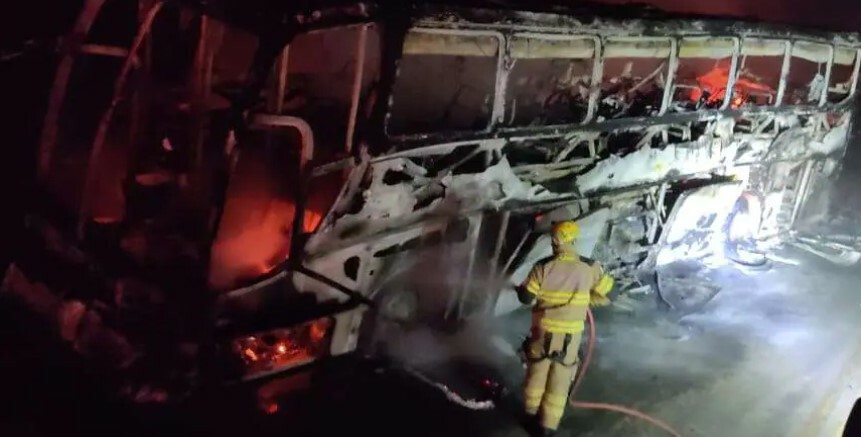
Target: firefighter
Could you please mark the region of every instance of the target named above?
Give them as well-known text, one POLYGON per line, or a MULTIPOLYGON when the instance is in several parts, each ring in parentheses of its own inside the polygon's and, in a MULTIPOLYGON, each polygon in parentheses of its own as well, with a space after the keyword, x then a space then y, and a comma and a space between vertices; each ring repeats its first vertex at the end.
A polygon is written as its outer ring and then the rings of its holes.
POLYGON ((518 289, 518 297, 523 304, 533 304, 531 334, 524 346, 527 363, 525 386, 525 412, 530 417, 536 417, 544 435, 552 434, 558 427, 567 403, 569 393, 578 365, 578 351, 584 329, 588 305, 603 306, 609 303, 607 296, 613 285, 613 279, 604 273, 602 268, 598 263, 585 260, 578 256, 574 244, 580 233, 579 225, 572 221, 554 223, 552 231, 553 257, 536 264, 525 281, 518 289))

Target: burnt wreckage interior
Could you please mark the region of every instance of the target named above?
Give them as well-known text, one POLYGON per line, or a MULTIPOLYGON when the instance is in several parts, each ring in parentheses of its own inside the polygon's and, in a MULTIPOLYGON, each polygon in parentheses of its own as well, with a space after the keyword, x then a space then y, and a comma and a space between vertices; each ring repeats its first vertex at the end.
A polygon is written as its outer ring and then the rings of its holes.
POLYGON ((579 252, 604 263, 623 288, 637 286, 639 272, 724 249, 739 257, 744 248, 762 250, 780 242, 802 220, 823 207, 817 198, 837 173, 844 151, 861 60, 857 35, 791 32, 753 25, 704 20, 609 19, 586 15, 361 4, 306 10, 271 11, 265 18, 223 5, 142 1, 131 11, 127 2, 87 0, 60 58, 40 144, 38 168, 44 196, 27 218, 29 243, 6 273, 4 288, 46 318, 79 353, 121 369, 147 368, 147 360, 175 360, 180 381, 194 380, 200 360, 217 358, 227 378, 252 378, 350 352, 369 339, 365 326, 373 319, 462 318, 477 312, 499 312, 498 297, 523 277, 533 262, 551 253, 546 231, 554 220, 578 219, 583 229, 579 252), (115 32, 118 18, 137 31, 115 32))

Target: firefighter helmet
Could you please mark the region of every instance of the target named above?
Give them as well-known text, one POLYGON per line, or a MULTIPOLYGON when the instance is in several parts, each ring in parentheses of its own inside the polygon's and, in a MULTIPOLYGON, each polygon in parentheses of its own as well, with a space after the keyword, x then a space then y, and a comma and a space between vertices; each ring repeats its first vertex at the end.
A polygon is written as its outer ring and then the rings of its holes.
POLYGON ((564 221, 553 224, 552 237, 553 244, 557 246, 572 243, 579 237, 580 229, 578 225, 573 221, 564 221))

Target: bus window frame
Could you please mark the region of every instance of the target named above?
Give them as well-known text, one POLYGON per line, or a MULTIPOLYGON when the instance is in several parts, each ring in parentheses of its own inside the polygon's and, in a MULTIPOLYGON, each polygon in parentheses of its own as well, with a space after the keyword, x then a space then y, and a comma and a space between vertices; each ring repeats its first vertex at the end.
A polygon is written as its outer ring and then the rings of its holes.
POLYGON ((300 184, 295 188, 294 195, 296 209, 292 219, 291 238, 288 259, 293 259, 300 254, 301 248, 299 238, 304 232, 304 222, 306 203, 305 194, 310 178, 311 163, 314 157, 314 151, 315 147, 313 130, 306 120, 298 117, 265 113, 258 113, 253 116, 252 122, 248 125, 250 130, 261 131, 269 131, 287 128, 295 129, 300 137, 301 143, 299 167, 300 171, 300 184))
MULTIPOLYGON (((599 62, 601 66, 601 70, 600 77, 596 84, 594 100, 594 106, 590 101, 590 113, 591 117, 588 117, 588 122, 594 122, 597 115, 598 107, 598 102, 602 88, 604 77, 604 64, 607 57, 607 46, 613 43, 659 42, 668 42, 670 51, 667 59, 667 77, 662 96, 661 107, 655 116, 660 116, 665 115, 668 110, 671 97, 671 93, 672 85, 675 81, 675 71, 678 60, 678 37, 674 36, 657 37, 631 36, 610 36, 602 38, 602 44, 599 62)), ((623 119, 637 117, 620 117, 623 119)))
MULTIPOLYGON (((535 39, 549 41, 568 41, 591 40, 593 44, 593 56, 589 58, 571 58, 575 59, 591 59, 593 64, 589 94, 587 113, 582 121, 575 123, 540 126, 544 130, 576 125, 586 125, 592 122, 597 112, 597 104, 600 94, 600 82, 603 72, 603 41, 599 36, 595 35, 582 34, 578 35, 544 34, 532 32, 513 33, 506 41, 510 41, 515 38, 535 39)), ((504 88, 502 93, 503 107, 502 120, 508 114, 504 104, 508 97, 507 84, 511 67, 507 66, 504 76, 504 88)), ((504 132, 521 130, 525 127, 503 126, 500 130, 504 132)), ((506 42, 505 49, 505 59, 514 59, 510 52, 510 46, 506 42)))
MULTIPOLYGON (((783 45, 783 51, 782 55, 772 55, 775 56, 782 56, 781 67, 776 90, 775 101, 770 105, 762 105, 757 107, 762 108, 776 108, 781 106, 786 87, 786 81, 788 76, 791 58, 791 49, 792 45, 790 40, 754 35, 756 36, 746 36, 741 39, 740 57, 750 56, 744 53, 745 47, 747 41, 756 41, 765 44, 779 44, 783 45)), ((740 72, 740 64, 735 71, 736 78, 740 72)), ((755 56, 770 56, 768 55, 752 55, 755 56)))
MULTIPOLYGON (((397 97, 393 87, 388 96, 388 100, 386 104, 386 112, 383 129, 386 137, 391 141, 407 141, 413 139, 437 136, 447 134, 469 133, 478 134, 489 134, 504 117, 504 100, 507 75, 504 67, 507 57, 506 39, 502 32, 488 30, 456 29, 444 29, 416 26, 409 29, 404 35, 401 41, 402 48, 408 36, 411 32, 442 35, 494 37, 497 43, 496 63, 492 110, 486 127, 480 130, 449 130, 441 132, 419 132, 400 134, 392 134, 389 129, 393 106, 397 97)), ((397 84, 396 78, 393 85, 397 84)))
POLYGON ((725 98, 719 110, 724 110, 728 109, 731 103, 738 74, 739 60, 741 49, 741 40, 739 37, 730 35, 680 35, 674 39, 676 46, 672 67, 672 81, 668 81, 669 92, 665 94, 665 98, 664 107, 659 115, 663 115, 668 111, 673 99, 680 60, 688 57, 682 57, 681 52, 683 44, 688 41, 729 40, 732 45, 729 54, 731 58, 725 94, 731 97, 725 98))
MULTIPOLYGON (((861 72, 861 48, 854 46, 848 45, 832 44, 834 49, 831 62, 833 67, 834 62, 838 49, 844 49, 856 52, 855 53, 855 61, 854 61, 852 74, 850 77, 850 88, 847 96, 839 102, 832 103, 828 103, 828 105, 835 106, 843 105, 855 98, 855 94, 858 90, 859 72, 861 72)), ((830 77, 828 78, 829 82, 826 87, 826 103, 827 99, 828 88, 830 85, 830 77)))
MULTIPOLYGON (((828 88, 830 82, 835 52, 834 44, 820 41, 802 38, 794 38, 790 40, 791 44, 791 48, 789 52, 789 64, 786 69, 786 76, 781 78, 781 85, 784 89, 784 95, 781 96, 780 106, 797 107, 803 107, 808 106, 820 108, 825 106, 827 102, 828 88), (830 53, 827 57, 824 79, 825 86, 816 105, 785 105, 781 102, 785 96, 785 87, 792 70, 791 66, 792 58, 797 56, 793 54, 798 43, 807 44, 813 44, 827 47, 830 53)), ((801 60, 805 58, 798 56, 801 60)))

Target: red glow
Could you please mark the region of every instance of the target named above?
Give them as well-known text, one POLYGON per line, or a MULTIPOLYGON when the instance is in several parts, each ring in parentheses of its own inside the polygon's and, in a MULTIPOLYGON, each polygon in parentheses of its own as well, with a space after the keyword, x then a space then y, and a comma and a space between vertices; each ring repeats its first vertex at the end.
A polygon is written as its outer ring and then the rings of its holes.
POLYGON ((245 282, 254 280, 267 273, 286 260, 289 254, 296 210, 295 197, 300 189, 306 191, 306 202, 302 224, 303 232, 314 232, 339 193, 342 182, 340 173, 318 177, 303 187, 299 183, 296 176, 288 172, 289 167, 281 168, 268 161, 271 157, 257 149, 249 149, 240 154, 236 162, 227 192, 226 201, 219 225, 218 234, 211 251, 209 284, 213 289, 222 290, 238 286, 245 282))
POLYGON ((312 342, 316 343, 322 340, 325 336, 330 324, 328 319, 321 319, 310 324, 309 331, 309 335, 312 342))
MULTIPOLYGON (((295 215, 295 205, 281 199, 270 199, 264 208, 254 205, 248 205, 249 199, 229 199, 228 208, 235 208, 229 217, 225 213, 225 220, 218 238, 213 246, 212 253, 210 282, 216 289, 231 287, 236 279, 250 279, 267 273, 289 256, 292 223, 295 215)), ((306 210, 304 220, 303 231, 308 232, 316 228, 323 217, 319 212, 306 210)))
POLYGON ((326 354, 328 345, 328 337, 333 321, 328 318, 315 320, 291 327, 268 331, 265 337, 272 338, 264 341, 260 335, 236 339, 233 348, 245 364, 247 373, 251 374, 286 368, 309 362, 326 354))
POLYGON ((268 414, 274 414, 278 412, 279 411, 279 407, 278 403, 274 402, 268 402, 270 403, 266 403, 263 407, 264 412, 268 414))
MULTIPOLYGON (((690 97, 691 101, 699 101, 703 96, 704 91, 710 93, 706 99, 706 104, 710 106, 716 106, 726 98, 726 88, 729 78, 729 67, 725 65, 718 65, 705 74, 697 78, 697 82, 699 87, 692 90, 690 97)), ((756 92, 774 94, 774 90, 770 87, 754 80, 741 75, 737 79, 734 86, 733 96, 730 107, 735 109, 740 107, 745 103, 752 92, 756 92)))

